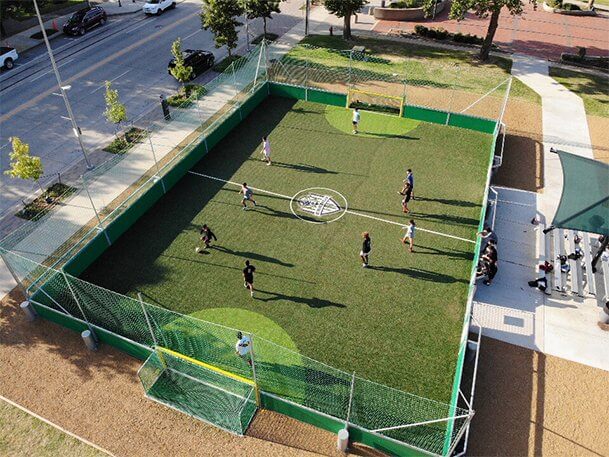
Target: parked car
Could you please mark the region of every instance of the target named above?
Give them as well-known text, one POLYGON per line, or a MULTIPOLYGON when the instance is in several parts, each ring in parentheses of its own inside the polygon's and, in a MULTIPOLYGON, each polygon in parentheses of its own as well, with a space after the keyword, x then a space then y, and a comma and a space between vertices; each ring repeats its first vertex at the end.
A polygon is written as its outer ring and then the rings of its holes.
MULTIPOLYGON (((186 49, 183 53, 185 65, 193 67, 193 73, 191 77, 191 80, 195 78, 214 65, 215 57, 210 51, 186 49)), ((171 75, 171 70, 175 65, 175 59, 172 59, 168 65, 168 71, 171 75)))
POLYGON ((14 65, 14 61, 18 59, 18 53, 14 48, 10 47, 0 47, 0 67, 8 69, 12 69, 14 65))
POLYGON ((148 15, 159 15, 166 10, 172 8, 176 7, 176 0, 147 0, 143 7, 143 12, 148 15))
POLYGON ((84 35, 86 31, 98 25, 104 25, 107 21, 107 15, 102 7, 96 6, 97 7, 85 8, 73 13, 66 23, 63 24, 63 32, 68 35, 84 35))

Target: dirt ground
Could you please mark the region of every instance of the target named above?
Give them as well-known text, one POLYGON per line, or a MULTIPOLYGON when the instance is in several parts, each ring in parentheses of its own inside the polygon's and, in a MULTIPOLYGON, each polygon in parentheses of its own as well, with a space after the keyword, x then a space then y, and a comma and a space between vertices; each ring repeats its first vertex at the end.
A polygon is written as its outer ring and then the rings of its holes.
POLYGON ((587 116, 592 145, 593 147, 594 158, 609 164, 609 118, 597 116, 587 116))
POLYGON ((609 373, 604 371, 488 338, 482 339, 474 408, 476 413, 472 423, 468 454, 478 456, 563 456, 592 457, 609 456, 609 436, 606 426, 609 422, 609 373))
MULTIPOLYGON (((337 455, 334 435, 311 426, 272 412, 264 411, 255 418, 248 436, 242 438, 234 436, 145 398, 136 373, 142 363, 108 346, 102 346, 95 354, 86 350, 78 334, 40 318, 32 324, 26 321, 18 306, 20 300, 16 293, 1 300, 0 309, 0 394, 64 428, 120 456, 190 456, 203 455, 276 456, 337 455)), ((359 455, 372 455, 361 450, 359 455)))

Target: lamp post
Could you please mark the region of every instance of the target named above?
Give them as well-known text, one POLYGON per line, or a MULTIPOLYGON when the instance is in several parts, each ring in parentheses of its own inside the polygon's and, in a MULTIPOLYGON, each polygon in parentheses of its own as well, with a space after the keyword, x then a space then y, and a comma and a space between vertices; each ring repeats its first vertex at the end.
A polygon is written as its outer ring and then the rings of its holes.
POLYGON ((36 13, 47 50, 60 92, 65 104, 72 126, 74 134, 77 138, 86 163, 87 169, 89 170, 93 168, 90 162, 84 145, 82 141, 81 131, 76 122, 72 108, 67 96, 66 89, 69 89, 69 86, 64 86, 61 79, 52 51, 40 13, 38 5, 36 0, 33 1, 36 13))

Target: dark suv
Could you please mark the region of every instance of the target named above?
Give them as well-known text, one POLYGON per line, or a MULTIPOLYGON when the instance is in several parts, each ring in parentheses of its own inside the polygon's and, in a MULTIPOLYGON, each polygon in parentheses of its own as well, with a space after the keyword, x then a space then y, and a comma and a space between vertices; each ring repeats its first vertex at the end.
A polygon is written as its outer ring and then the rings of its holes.
MULTIPOLYGON (((213 66, 215 59, 213 54, 208 51, 186 49, 183 53, 185 62, 185 66, 189 66, 193 68, 193 74, 192 72, 191 80, 195 78, 213 66)), ((168 71, 171 75, 171 70, 175 65, 175 59, 172 59, 168 65, 168 71)))
POLYGON ((87 30, 99 25, 104 25, 107 20, 107 15, 103 8, 97 6, 95 7, 82 9, 74 13, 63 26, 63 33, 70 35, 84 35, 87 30))

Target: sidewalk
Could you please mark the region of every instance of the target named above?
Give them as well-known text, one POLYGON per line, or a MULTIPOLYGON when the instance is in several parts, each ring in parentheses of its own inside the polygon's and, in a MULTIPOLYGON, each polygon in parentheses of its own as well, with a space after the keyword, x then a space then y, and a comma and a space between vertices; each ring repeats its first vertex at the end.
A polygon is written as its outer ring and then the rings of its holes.
POLYGON ((551 223, 561 198, 563 182, 562 169, 558 155, 549 152, 551 147, 592 159, 593 154, 583 100, 548 76, 549 62, 515 54, 512 74, 542 96, 544 163, 544 188, 542 193, 529 192, 506 188, 497 188, 499 195, 495 230, 499 238, 500 270, 491 288, 482 286, 477 289, 473 310, 474 322, 480 324, 484 335, 541 352, 609 371, 609 359, 603 349, 609 342, 609 335, 597 326, 600 308, 595 297, 579 297, 568 293, 549 296, 529 287, 527 282, 538 276, 535 266, 539 263, 540 241, 546 239, 538 234, 539 227, 531 224, 533 217, 539 217, 547 226, 551 223))
MULTIPOLYGON (((44 43, 43 39, 34 39, 30 37, 41 30, 38 24, 28 29, 18 33, 0 41, 0 46, 14 47, 19 54, 44 43)), ((114 1, 108 2, 100 2, 96 5, 102 6, 106 12, 108 17, 130 14, 134 14, 142 11, 142 7, 144 3, 142 0, 133 1, 129 0, 121 1, 122 6, 118 7, 118 2, 114 1)), ((43 22, 46 30, 57 30, 57 32, 47 37, 51 40, 64 35, 62 31, 62 26, 68 19, 72 13, 49 19, 43 22)), ((91 2, 92 6, 97 3, 91 2)))

